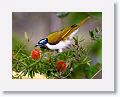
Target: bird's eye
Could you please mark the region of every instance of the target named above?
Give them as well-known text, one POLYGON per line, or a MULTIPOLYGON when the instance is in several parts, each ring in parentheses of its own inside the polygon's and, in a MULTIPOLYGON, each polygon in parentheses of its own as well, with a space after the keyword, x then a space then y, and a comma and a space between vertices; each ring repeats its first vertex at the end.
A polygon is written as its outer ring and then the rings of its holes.
POLYGON ((47 44, 47 40, 45 39, 41 39, 38 43, 38 44, 42 44, 43 45, 47 44))

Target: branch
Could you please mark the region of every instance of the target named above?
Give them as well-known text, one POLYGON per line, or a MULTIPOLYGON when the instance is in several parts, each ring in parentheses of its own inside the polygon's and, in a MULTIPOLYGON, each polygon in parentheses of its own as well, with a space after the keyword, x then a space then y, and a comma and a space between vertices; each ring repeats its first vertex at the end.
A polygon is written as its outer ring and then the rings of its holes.
POLYGON ((96 74, 95 72, 95 76, 94 74, 90 79, 92 79, 98 74, 102 71, 102 67, 96 74))

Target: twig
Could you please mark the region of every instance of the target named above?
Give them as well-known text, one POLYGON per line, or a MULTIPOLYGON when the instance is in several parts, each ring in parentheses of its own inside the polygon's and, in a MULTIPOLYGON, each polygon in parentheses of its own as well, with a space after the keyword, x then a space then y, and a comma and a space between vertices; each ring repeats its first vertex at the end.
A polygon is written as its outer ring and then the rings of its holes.
MULTIPOLYGON (((15 55, 14 57, 18 56, 17 55, 21 50, 23 48, 28 44, 26 42, 18 51, 15 55)), ((33 32, 32 33, 30 37, 28 42, 30 42, 32 38, 33 32)))
POLYGON ((12 58, 14 59, 18 62, 23 63, 21 64, 28 65, 21 60, 19 60, 16 58, 12 58))
POLYGON ((28 66, 29 67, 30 67, 41 61, 41 59, 39 59, 39 60, 28 66))
POLYGON ((14 57, 18 56, 17 55, 21 50, 23 48, 27 45, 26 44, 22 46, 15 55, 14 57))
POLYGON ((22 62, 23 61, 32 57, 30 56, 25 58, 22 60, 18 60, 22 62))
POLYGON ((102 68, 96 73, 94 73, 96 74, 92 76, 91 79, 93 79, 100 71, 101 73, 102 68))
POLYGON ((67 78, 71 73, 71 71, 64 77, 61 76, 61 78, 67 78))
POLYGON ((24 73, 24 69, 20 74, 17 74, 13 76, 12 74, 12 76, 16 78, 19 78, 24 76, 22 74, 24 73))

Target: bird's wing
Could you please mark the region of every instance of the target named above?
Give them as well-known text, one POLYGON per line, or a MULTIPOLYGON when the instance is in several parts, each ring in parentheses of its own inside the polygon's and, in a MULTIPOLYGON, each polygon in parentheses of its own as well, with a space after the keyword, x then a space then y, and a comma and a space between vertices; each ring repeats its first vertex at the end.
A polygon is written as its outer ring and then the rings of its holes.
POLYGON ((68 27, 66 27, 66 28, 59 31, 55 32, 52 33, 47 36, 48 40, 48 43, 52 45, 54 45, 58 43, 62 40, 68 39, 70 34, 74 31, 74 30, 78 28, 76 28, 77 26, 78 25, 73 26, 75 25, 68 27), (75 28, 75 26, 76 26, 76 27, 75 28))
POLYGON ((48 42, 49 44, 54 45, 58 43, 62 40, 61 33, 62 35, 61 31, 57 31, 59 32, 54 32, 50 34, 47 36, 48 40, 48 42))
POLYGON ((47 36, 48 39, 48 43, 52 45, 54 45, 58 43, 62 40, 68 39, 71 33, 78 29, 83 23, 87 21, 90 17, 88 17, 86 18, 79 23, 80 24, 75 24, 71 26, 65 28, 59 31, 55 32, 54 32, 47 36))
POLYGON ((79 28, 79 25, 75 24, 71 26, 64 29, 63 28, 62 35, 62 39, 68 39, 71 33, 72 33, 79 28))

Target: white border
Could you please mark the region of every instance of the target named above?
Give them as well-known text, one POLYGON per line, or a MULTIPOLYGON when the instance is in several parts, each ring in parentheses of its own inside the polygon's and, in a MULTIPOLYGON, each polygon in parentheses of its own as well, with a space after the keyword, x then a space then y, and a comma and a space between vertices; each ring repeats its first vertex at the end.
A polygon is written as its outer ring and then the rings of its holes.
POLYGON ((0 52, 0 58, 1 62, 0 67, 0 89, 3 91, 114 91, 114 5, 112 1, 102 0, 75 0, 42 0, 44 1, 38 0, 26 0, 22 1, 14 0, 10 0, 7 4, 8 0, 2 0, 0 3, 0 45, 1 43, 0 52), (102 12, 102 63, 103 61, 102 68, 102 79, 76 79, 65 80, 67 79, 61 80, 54 79, 46 80, 37 80, 39 79, 33 80, 18 80, 20 79, 15 80, 11 79, 12 70, 11 72, 12 60, 11 56, 12 54, 12 12, 62 12, 60 11, 79 12, 94 12, 99 11, 97 12, 102 12))

